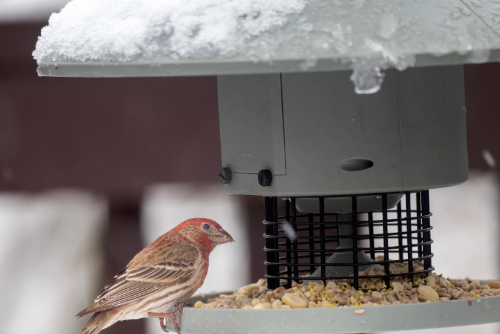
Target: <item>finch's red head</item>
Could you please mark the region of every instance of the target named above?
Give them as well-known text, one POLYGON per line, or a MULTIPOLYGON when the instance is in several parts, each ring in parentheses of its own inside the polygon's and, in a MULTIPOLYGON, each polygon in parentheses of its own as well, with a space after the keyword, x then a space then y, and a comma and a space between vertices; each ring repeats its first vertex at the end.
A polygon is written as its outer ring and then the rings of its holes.
POLYGON ((185 221, 180 224, 173 229, 174 230, 180 233, 192 241, 205 245, 207 249, 213 249, 217 245, 235 241, 216 221, 204 218, 193 218, 185 221))

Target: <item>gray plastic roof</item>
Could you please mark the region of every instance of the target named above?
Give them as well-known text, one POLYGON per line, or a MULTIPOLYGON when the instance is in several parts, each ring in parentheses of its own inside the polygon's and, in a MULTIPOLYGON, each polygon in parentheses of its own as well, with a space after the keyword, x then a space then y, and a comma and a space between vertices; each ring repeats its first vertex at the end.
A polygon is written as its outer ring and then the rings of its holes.
MULTIPOLYGON (((38 74, 43 76, 84 77, 173 76, 237 74, 337 70, 356 68, 397 68, 401 70, 409 66, 427 66, 451 64, 491 62, 500 60, 500 2, 495 0, 300 0, 305 3, 302 10, 284 14, 283 24, 275 25, 256 34, 242 34, 238 44, 230 45, 231 52, 225 52, 230 41, 220 40, 213 45, 180 55, 170 41, 174 36, 159 35, 158 40, 146 39, 146 43, 155 43, 153 52, 140 52, 125 59, 119 51, 103 51, 91 56, 75 47, 69 53, 58 38, 48 38, 53 21, 43 32, 34 54, 38 64, 38 74)), ((77 26, 74 30, 65 30, 65 34, 70 35, 78 30, 77 26)), ((142 50, 148 50, 148 45, 144 45, 142 50)))

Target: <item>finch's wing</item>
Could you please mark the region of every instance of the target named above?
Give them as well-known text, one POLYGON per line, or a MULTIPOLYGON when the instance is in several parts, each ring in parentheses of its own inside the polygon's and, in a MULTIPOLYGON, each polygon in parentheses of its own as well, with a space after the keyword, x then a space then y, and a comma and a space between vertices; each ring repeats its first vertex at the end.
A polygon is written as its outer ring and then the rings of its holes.
MULTIPOLYGON (((199 262, 202 261, 200 252, 195 246, 186 244, 171 244, 167 249, 162 250, 160 254, 150 257, 155 259, 154 263, 149 263, 144 261, 139 265, 132 265, 130 264, 114 277, 112 281, 107 284, 102 292, 95 300, 94 304, 78 313, 76 316, 78 318, 88 313, 102 311, 116 307, 147 296, 170 287, 176 286, 186 282, 197 276, 197 272, 200 268, 199 262)), ((184 289, 186 294, 190 293, 192 289, 188 286, 178 286, 182 290, 175 292, 182 297, 184 289)))

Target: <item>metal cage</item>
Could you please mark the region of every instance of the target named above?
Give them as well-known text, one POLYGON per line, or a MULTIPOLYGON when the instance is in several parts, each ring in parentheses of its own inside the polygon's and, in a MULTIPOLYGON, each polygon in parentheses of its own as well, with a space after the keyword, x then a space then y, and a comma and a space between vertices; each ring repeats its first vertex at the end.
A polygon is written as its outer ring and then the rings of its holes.
POLYGON ((428 190, 414 192, 369 194, 343 196, 307 197, 296 197, 286 198, 279 202, 277 197, 265 197, 265 226, 267 279, 269 289, 274 289, 282 285, 290 288, 292 281, 299 282, 317 280, 349 280, 356 289, 371 288, 363 285, 361 279, 381 278, 388 287, 391 279, 400 276, 409 277, 412 283, 415 276, 422 278, 435 269, 431 265, 432 256, 430 232, 432 228, 430 224, 429 195, 428 190), (342 203, 342 210, 331 206, 332 202, 342 203), (374 205, 366 205, 368 199, 374 205), (363 272, 371 268, 375 271, 363 272))

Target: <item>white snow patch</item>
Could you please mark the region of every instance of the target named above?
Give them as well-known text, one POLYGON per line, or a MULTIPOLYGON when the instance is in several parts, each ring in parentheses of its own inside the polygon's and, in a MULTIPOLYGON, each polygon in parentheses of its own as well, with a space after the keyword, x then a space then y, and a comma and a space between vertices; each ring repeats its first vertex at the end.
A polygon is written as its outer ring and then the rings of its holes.
POLYGON ((51 15, 48 27, 43 28, 33 55, 38 62, 89 61, 93 60, 122 62, 131 61, 139 57, 152 59, 167 54, 175 59, 202 58, 206 56, 230 56, 247 40, 273 28, 283 26, 287 21, 287 15, 301 12, 305 7, 305 0, 249 0, 243 1, 227 0, 73 0, 58 13, 51 15))
POLYGON ((484 159, 490 168, 495 168, 496 164, 496 160, 495 159, 489 150, 485 149, 484 149, 482 153, 484 159))
POLYGON ((297 238, 297 234, 291 223, 287 221, 285 221, 281 223, 281 226, 287 237, 290 241, 295 241, 297 238))
POLYGON ((380 90, 385 74, 377 67, 371 69, 355 69, 352 74, 350 78, 355 86, 355 92, 358 94, 372 94, 377 92, 380 90))
POLYGON ((393 15, 390 13, 384 13, 381 17, 381 19, 379 23, 379 28, 377 32, 378 36, 384 39, 389 40, 396 32, 399 27, 399 23, 397 18, 393 15))
POLYGON ((390 50, 385 48, 383 44, 374 40, 366 38, 363 46, 367 55, 374 52, 378 55, 376 57, 354 58, 350 60, 354 69, 350 78, 355 86, 355 92, 358 94, 372 94, 378 92, 380 89, 385 76, 382 70, 392 67, 402 71, 411 66, 414 66, 416 60, 415 55, 406 55, 397 50, 390 50))

